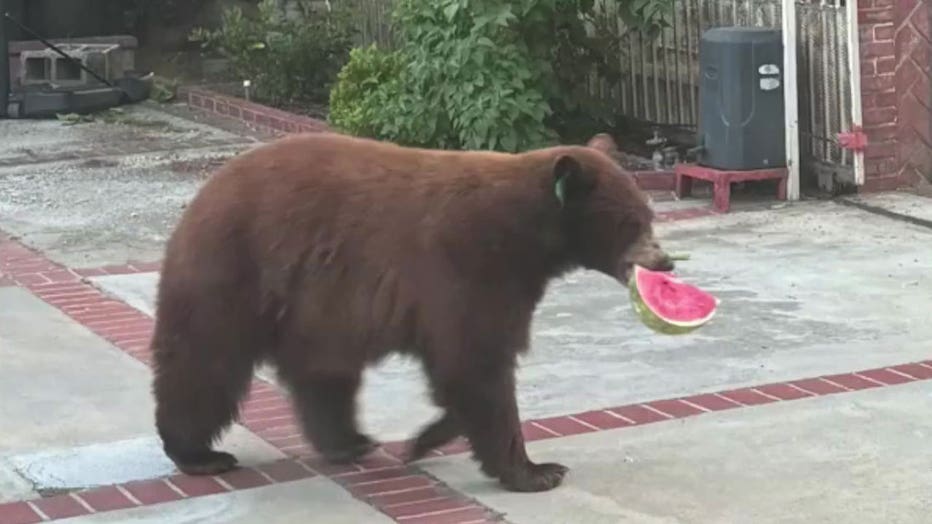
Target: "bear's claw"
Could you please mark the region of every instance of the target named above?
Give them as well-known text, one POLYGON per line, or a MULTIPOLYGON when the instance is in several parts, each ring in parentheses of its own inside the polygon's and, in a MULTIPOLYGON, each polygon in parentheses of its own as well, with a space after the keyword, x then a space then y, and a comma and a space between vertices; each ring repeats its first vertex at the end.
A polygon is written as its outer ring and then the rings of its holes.
POLYGON ((502 476, 501 481, 504 487, 510 491, 523 492, 538 492, 550 490, 560 485, 569 469, 565 466, 555 463, 533 464, 529 463, 526 468, 512 474, 502 476))

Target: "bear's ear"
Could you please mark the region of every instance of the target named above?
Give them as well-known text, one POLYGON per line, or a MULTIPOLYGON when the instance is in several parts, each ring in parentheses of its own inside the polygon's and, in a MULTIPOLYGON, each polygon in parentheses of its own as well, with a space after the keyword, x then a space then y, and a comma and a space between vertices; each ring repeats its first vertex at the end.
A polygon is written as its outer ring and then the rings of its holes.
POLYGON ((588 141, 587 146, 600 151, 611 156, 618 154, 618 150, 617 145, 613 138, 608 133, 601 133, 594 136, 588 141))
POLYGON ((593 176, 585 171, 577 159, 569 155, 562 155, 556 159, 553 170, 554 182, 554 193, 562 208, 569 202, 584 196, 594 187, 595 181, 593 176))

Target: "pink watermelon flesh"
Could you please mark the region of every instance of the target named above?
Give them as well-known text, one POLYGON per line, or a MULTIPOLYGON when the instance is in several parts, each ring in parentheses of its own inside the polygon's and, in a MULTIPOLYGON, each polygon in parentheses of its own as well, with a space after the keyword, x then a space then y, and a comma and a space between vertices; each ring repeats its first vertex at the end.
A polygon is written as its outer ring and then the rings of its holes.
POLYGON ((637 266, 635 270, 636 287, 641 299, 646 307, 665 322, 679 326, 692 326, 704 324, 714 315, 719 301, 713 296, 695 286, 682 282, 668 273, 653 271, 637 266))

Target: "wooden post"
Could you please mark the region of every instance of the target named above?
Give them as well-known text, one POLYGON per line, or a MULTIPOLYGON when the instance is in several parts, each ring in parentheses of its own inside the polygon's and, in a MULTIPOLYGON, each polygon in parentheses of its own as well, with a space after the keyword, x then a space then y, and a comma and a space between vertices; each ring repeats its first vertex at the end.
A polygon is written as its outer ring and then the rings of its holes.
POLYGON ((783 59, 783 82, 785 121, 786 159, 788 172, 787 189, 787 200, 798 200, 800 196, 798 108, 797 63, 797 24, 795 0, 782 0, 782 29, 784 61, 783 59))

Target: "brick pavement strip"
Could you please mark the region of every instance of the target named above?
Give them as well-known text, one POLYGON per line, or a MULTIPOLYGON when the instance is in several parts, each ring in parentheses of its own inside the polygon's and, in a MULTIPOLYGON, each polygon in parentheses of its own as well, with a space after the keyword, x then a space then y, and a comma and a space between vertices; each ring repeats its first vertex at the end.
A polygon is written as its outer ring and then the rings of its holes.
MULTIPOLYGON (((242 468, 214 477, 190 477, 182 475, 161 479, 150 479, 19 503, 0 504, 0 524, 29 523, 139 506, 157 504, 230 491, 247 489, 323 475, 335 480, 358 498, 385 513, 389 505, 383 505, 377 497, 417 490, 413 503, 430 501, 444 507, 435 510, 423 509, 416 515, 402 511, 398 519, 415 523, 436 513, 449 522, 494 522, 500 520, 491 510, 449 489, 417 468, 403 465, 398 457, 381 451, 355 464, 345 465, 327 464, 312 456, 311 450, 302 440, 287 399, 275 386, 256 378, 242 407, 242 420, 245 427, 293 457, 288 460, 252 468, 242 468), (366 476, 383 477, 391 474, 398 477, 363 482, 366 476)), ((0 273, 15 284, 23 287, 143 363, 152 364, 148 344, 154 320, 124 302, 110 298, 88 283, 82 273, 60 266, 0 233, 0 273)), ((106 268, 106 275, 158 267, 133 263, 126 267, 106 268)))

